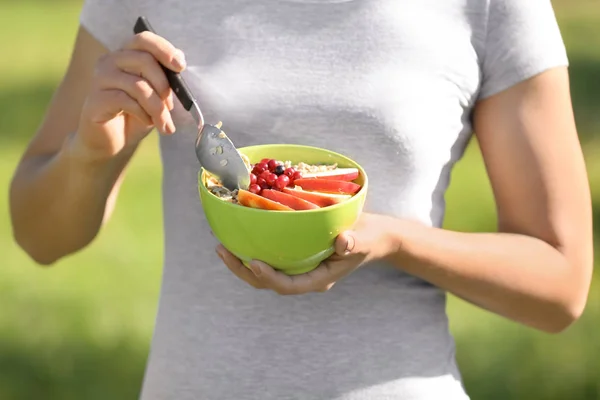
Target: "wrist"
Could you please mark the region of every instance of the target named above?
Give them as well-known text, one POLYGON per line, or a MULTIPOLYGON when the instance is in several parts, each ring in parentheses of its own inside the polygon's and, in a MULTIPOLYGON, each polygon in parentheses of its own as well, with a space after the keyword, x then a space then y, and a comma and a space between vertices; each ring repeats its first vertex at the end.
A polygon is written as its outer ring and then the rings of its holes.
POLYGON ((389 218, 388 223, 383 227, 382 232, 381 245, 382 243, 382 260, 389 262, 396 259, 401 254, 403 245, 403 230, 402 226, 404 221, 394 218, 389 218))
POLYGON ((135 150, 134 148, 125 150, 115 155, 111 155, 99 154, 88 148, 80 139, 78 133, 73 133, 66 138, 63 144, 62 151, 64 155, 68 160, 71 167, 72 172, 80 172, 87 175, 92 174, 92 175, 105 173, 115 169, 120 169, 125 161, 129 159, 135 150))
POLYGON ((386 229, 386 240, 387 244, 386 261, 397 268, 403 269, 409 272, 416 260, 418 263, 422 256, 423 247, 426 246, 431 237, 435 234, 436 228, 416 220, 406 219, 396 219, 394 224, 388 229, 386 229))
POLYGON ((403 220, 390 216, 379 214, 363 213, 355 230, 362 232, 367 232, 367 240, 368 246, 365 248, 368 249, 366 261, 389 261, 397 257, 402 248, 403 238, 403 220))
POLYGON ((416 229, 422 229, 423 225, 414 221, 398 218, 388 217, 386 222, 382 227, 381 240, 380 238, 381 248, 381 259, 395 266, 402 265, 405 263, 407 255, 406 250, 407 246, 406 244, 410 234, 410 232, 416 229))
POLYGON ((106 156, 99 156, 88 149, 81 143, 76 133, 68 136, 63 145, 60 156, 64 157, 64 161, 68 167, 69 185, 79 190, 85 187, 93 186, 102 191, 112 186, 130 157, 124 154, 120 154, 108 157, 106 156))

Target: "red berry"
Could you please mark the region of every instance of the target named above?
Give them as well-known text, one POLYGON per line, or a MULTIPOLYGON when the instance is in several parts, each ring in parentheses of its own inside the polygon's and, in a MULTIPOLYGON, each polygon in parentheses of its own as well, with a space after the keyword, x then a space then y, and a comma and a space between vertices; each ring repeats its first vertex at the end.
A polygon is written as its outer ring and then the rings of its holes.
POLYGON ((284 174, 277 177, 277 180, 275 186, 278 190, 281 190, 287 186, 290 182, 290 180, 288 176, 284 174))
POLYGON ((302 179, 303 176, 301 172, 300 171, 296 171, 293 175, 292 179, 290 180, 295 181, 297 179, 302 179))
POLYGON ((256 184, 257 180, 257 176, 253 173, 251 173, 250 176, 250 184, 256 184))
POLYGON ((261 163, 256 164, 254 168, 260 171, 260 172, 264 171, 268 169, 268 164, 266 163, 261 162, 261 163))
POLYGON ((257 177, 257 184, 263 189, 269 189, 270 187, 267 183, 263 178, 259 177, 258 179, 257 177))
POLYGON ((294 173, 296 172, 294 168, 290 167, 284 171, 284 174, 290 178, 293 177, 294 173))
POLYGON ((268 158, 264 158, 259 162, 263 163, 268 164, 271 159, 268 158))
POLYGON ((279 163, 277 160, 271 159, 268 163, 268 169, 272 172, 274 172, 276 167, 280 164, 279 163))
POLYGON ((262 190, 262 189, 258 184, 254 183, 249 186, 249 191, 255 194, 260 194, 262 190))
POLYGON ((269 173, 269 175, 268 176, 264 178, 268 185, 272 186, 270 187, 274 186, 278 178, 278 176, 277 175, 273 173, 269 173))
POLYGON ((269 175, 271 175, 271 171, 270 173, 268 170, 266 170, 262 172, 261 173, 258 177, 262 178, 266 180, 269 175))

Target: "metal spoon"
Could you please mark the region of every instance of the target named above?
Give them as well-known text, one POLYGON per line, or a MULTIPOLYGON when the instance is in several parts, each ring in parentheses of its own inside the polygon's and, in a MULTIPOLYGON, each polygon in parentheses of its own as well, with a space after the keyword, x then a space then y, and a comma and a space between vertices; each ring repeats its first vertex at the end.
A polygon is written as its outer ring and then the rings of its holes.
MULTIPOLYGON (((184 107, 186 111, 190 112, 198 126, 198 133, 195 145, 196 155, 202 167, 221 182, 223 186, 230 190, 241 189, 248 189, 250 182, 250 173, 240 154, 225 133, 220 128, 220 123, 216 126, 205 124, 203 115, 195 98, 181 75, 161 65, 165 73, 171 88, 184 107)), ((137 20, 133 30, 135 34, 146 31, 155 32, 150 25, 146 17, 140 16, 137 20)))

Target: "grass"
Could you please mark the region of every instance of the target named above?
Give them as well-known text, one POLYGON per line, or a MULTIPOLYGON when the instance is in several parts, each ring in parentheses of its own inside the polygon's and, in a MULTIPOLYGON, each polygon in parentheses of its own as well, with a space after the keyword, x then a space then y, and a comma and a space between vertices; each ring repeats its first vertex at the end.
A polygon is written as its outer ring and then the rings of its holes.
MULTIPOLYGON (((161 169, 155 136, 146 141, 132 163, 113 218, 92 246, 49 270, 35 266, 13 243, 7 214, 7 195, 0 196, 0 305, 0 399, 18 400, 41 399, 102 399, 121 400, 137 398, 154 323, 162 265, 162 230, 160 188, 161 169)), ((448 308, 467 387, 473 399, 584 400, 600 399, 600 342, 596 339, 600 321, 600 285, 596 279, 585 315, 570 330, 559 336, 544 335, 505 320, 451 297, 448 308)), ((76 27, 80 1, 16 2, 0 0, 0 13, 5 17, 0 28, 0 37, 11 37, 1 45, 8 46, 0 63, 0 186, 6 189, 20 153, 40 122, 45 108, 67 62, 76 27)), ((563 0, 555 2, 571 60, 573 95, 578 124, 585 147, 594 198, 595 221, 600 221, 600 159, 594 156, 600 149, 600 120, 596 117, 600 106, 600 6, 595 0, 563 0)), ((495 227, 493 198, 475 142, 456 168, 448 195, 447 227, 462 230, 489 230, 495 227)))

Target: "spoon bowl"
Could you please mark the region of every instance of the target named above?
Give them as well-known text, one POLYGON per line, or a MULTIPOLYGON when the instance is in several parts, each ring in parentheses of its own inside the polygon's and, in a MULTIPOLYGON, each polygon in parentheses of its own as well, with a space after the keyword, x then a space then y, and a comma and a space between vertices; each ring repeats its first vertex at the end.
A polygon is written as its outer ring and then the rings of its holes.
POLYGON ((230 190, 241 189, 247 190, 250 184, 250 171, 240 154, 226 134, 217 126, 205 124, 199 134, 196 143, 196 155, 202 167, 219 180, 223 186, 230 190))

